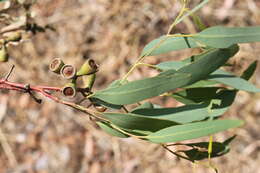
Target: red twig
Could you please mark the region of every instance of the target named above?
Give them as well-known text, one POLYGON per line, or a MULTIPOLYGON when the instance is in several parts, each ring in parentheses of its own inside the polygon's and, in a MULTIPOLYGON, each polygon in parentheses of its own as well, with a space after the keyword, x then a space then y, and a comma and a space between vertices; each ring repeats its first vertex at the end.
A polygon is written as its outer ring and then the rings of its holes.
POLYGON ((39 85, 37 86, 30 86, 30 84, 24 84, 16 83, 8 81, 8 79, 12 72, 14 68, 14 66, 12 66, 7 74, 4 78, 0 79, 0 89, 14 90, 16 91, 28 93, 37 103, 41 103, 41 100, 35 97, 35 96, 33 93, 33 92, 38 93, 58 103, 68 106, 85 113, 99 120, 104 121, 108 121, 100 116, 102 115, 102 114, 75 103, 63 100, 54 95, 51 94, 50 91, 53 92, 60 92, 63 90, 62 89, 58 87, 44 86, 39 85))
POLYGON ((106 121, 108 121, 99 116, 102 114, 100 114, 100 113, 84 107, 75 103, 63 100, 49 93, 49 91, 60 92, 61 92, 61 88, 57 87, 45 86, 31 86, 28 84, 23 84, 6 81, 8 80, 5 77, 4 79, 0 79, 0 89, 15 90, 21 92, 26 92, 28 93, 38 102, 32 93, 33 92, 38 93, 58 103, 63 104, 67 106, 71 107, 87 114, 98 119, 99 120, 106 121), (97 114, 99 115, 98 117, 97 114))

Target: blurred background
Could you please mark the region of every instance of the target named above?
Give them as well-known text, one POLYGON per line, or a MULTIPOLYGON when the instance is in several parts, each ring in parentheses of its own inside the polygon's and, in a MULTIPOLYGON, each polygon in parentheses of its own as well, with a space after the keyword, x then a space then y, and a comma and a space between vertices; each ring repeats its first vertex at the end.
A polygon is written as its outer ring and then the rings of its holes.
MULTIPOLYGON (((37 85, 63 86, 66 82, 58 76, 51 73, 48 69, 49 62, 56 57, 62 58, 66 62, 79 67, 87 57, 94 59, 100 66, 94 90, 105 88, 111 82, 125 74, 136 60, 142 49, 148 42, 166 33, 169 27, 181 8, 181 4, 176 0, 80 0, 38 0, 32 9, 36 23, 43 26, 48 24, 54 27, 55 31, 49 30, 35 35, 21 44, 9 46, 10 62, 0 65, 0 75, 3 76, 14 63, 16 67, 9 80, 37 85)), ((157 145, 134 139, 120 139, 109 135, 102 131, 85 115, 63 105, 57 104, 49 99, 43 98, 43 103, 39 105, 27 95, 11 91, 0 91, 0 173, 7 173, 143 173, 188 173, 192 172, 201 173, 214 171, 202 165, 195 165, 185 160, 181 160, 157 145)), ((226 113, 226 117, 243 119, 246 123, 243 127, 214 135, 215 140, 222 141, 234 134, 239 135, 231 144, 231 150, 227 155, 211 160, 221 173, 260 173, 260 126, 260 94, 253 94, 240 91, 231 109, 226 113)), ((230 26, 251 26, 260 25, 260 0, 224 0, 222 1, 211 1, 197 13, 207 26, 221 25, 230 26)), ((239 75, 251 62, 259 59, 260 49, 260 43, 242 44, 240 50, 235 59, 230 61, 234 66, 227 69, 239 75)), ((190 56, 193 50, 184 50, 164 55, 146 58, 145 62, 154 64, 167 60, 175 60, 190 56)), ((193 33, 198 31, 189 18, 175 27, 174 32, 193 33)), ((138 69, 130 76, 131 80, 154 75, 155 72, 144 67, 138 69)), ((171 99, 154 101, 164 106, 178 106, 177 102, 171 99)), ((251 81, 260 88, 260 66, 251 81)), ((201 1, 194 0, 190 2, 190 9, 201 1)), ((20 15, 16 10, 15 15, 20 15)))

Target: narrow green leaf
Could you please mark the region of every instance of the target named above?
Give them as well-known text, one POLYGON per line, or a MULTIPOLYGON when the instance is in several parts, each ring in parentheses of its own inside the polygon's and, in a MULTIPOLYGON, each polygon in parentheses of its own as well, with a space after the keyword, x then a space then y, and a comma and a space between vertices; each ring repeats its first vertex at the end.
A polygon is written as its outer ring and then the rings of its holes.
POLYGON ((145 116, 173 121, 181 124, 188 123, 192 122, 197 121, 203 120, 209 117, 209 113, 207 109, 208 105, 208 104, 199 104, 195 105, 188 105, 172 108, 147 108, 134 110, 133 113, 145 116))
POLYGON ((186 104, 196 104, 214 99, 215 96, 216 98, 216 94, 218 90, 223 89, 220 87, 200 87, 196 88, 189 88, 172 94, 171 97, 172 97, 178 101, 183 103, 186 104))
POLYGON ((96 104, 101 105, 107 108, 116 109, 121 109, 122 107, 122 105, 117 104, 119 105, 109 103, 104 101, 97 98, 90 98, 91 102, 96 104))
POLYGON ((221 66, 231 57, 238 51, 238 46, 234 45, 228 49, 213 49, 201 54, 193 57, 197 60, 181 68, 177 72, 174 69, 162 72, 158 76, 135 81, 127 83, 126 84, 111 88, 108 88, 104 90, 98 91, 91 96, 97 98, 106 102, 117 105, 130 104, 149 98, 156 96, 174 89, 186 86, 196 82, 207 77, 211 73, 221 66))
POLYGON ((154 132, 167 127, 177 125, 178 123, 172 121, 156 118, 158 119, 155 118, 139 115, 131 113, 104 113, 104 118, 108 119, 111 123, 115 124, 115 125, 124 129, 141 130, 147 131, 154 132))
POLYGON ((256 69, 257 65, 257 61, 254 61, 254 62, 250 64, 248 68, 245 70, 241 76, 241 78, 246 79, 244 80, 249 80, 253 75, 256 69))
MULTIPOLYGON (((194 161, 196 160, 200 160, 207 159, 208 157, 208 151, 207 151, 209 144, 209 142, 201 142, 197 143, 193 143, 183 144, 194 148, 190 149, 190 150, 179 151, 184 153, 189 159, 194 161)), ((213 142, 212 145, 212 149, 211 158, 213 158, 221 156, 228 153, 230 150, 229 144, 235 137, 236 136, 232 136, 232 137, 223 142, 213 142)))
POLYGON ((239 48, 237 45, 233 45, 228 49, 213 49, 199 55, 193 57, 197 60, 185 66, 184 66, 178 70, 177 71, 177 72, 184 73, 192 74, 189 84, 191 84, 201 79, 202 79, 206 78, 209 74, 213 72, 220 67, 225 64, 225 63, 229 58, 233 56, 238 52, 239 48))
POLYGON ((187 17, 194 13, 205 5, 210 1, 208 0, 204 0, 199 4, 195 6, 197 7, 195 7, 191 10, 190 10, 178 20, 176 22, 177 25, 179 23, 187 17))
MULTIPOLYGON (((256 87, 255 86, 244 79, 236 76, 228 72, 222 71, 224 70, 219 69, 208 76, 207 79, 208 79, 219 82, 220 83, 227 85, 239 90, 242 90, 250 92, 260 92, 260 89, 256 87)), ((249 77, 247 74, 247 78, 249 77)), ((248 75, 252 75, 252 72, 251 74, 248 75)))
POLYGON ((208 87, 212 87, 217 84, 220 84, 218 82, 209 80, 201 80, 199 81, 194 83, 190 85, 183 87, 187 89, 190 88, 195 88, 204 87, 204 88, 208 87))
POLYGON ((185 140, 193 139, 205 136, 226 130, 230 128, 232 128, 240 126, 244 123, 243 122, 239 120, 214 120, 212 121, 207 121, 188 124, 174 126, 163 129, 151 134, 146 137, 149 141, 156 143, 160 143, 177 142, 185 140))
POLYGON ((141 109, 145 109, 154 108, 154 105, 150 102, 146 102, 142 104, 141 105, 136 107, 137 108, 132 109, 131 113, 132 113, 136 110, 141 109))
POLYGON ((132 113, 150 117, 155 118, 164 119, 176 122, 182 124, 189 123, 191 122, 204 120, 210 117, 218 117, 222 115, 226 112, 233 102, 235 98, 237 91, 235 90, 223 90, 215 94, 215 96, 211 99, 218 100, 219 100, 220 104, 221 105, 216 105, 214 104, 211 111, 208 111, 209 101, 204 103, 198 104, 185 105, 183 106, 171 108, 147 108, 139 109, 132 111, 132 113))
POLYGON ((177 70, 184 66, 188 64, 188 63, 181 61, 167 61, 160 63, 156 65, 157 68, 163 71, 170 70, 172 69, 177 70))
POLYGON ((170 52, 170 51, 179 50, 187 48, 193 48, 198 47, 197 43, 190 37, 180 37, 181 34, 177 34, 176 33, 177 37, 164 35, 152 41, 145 46, 141 54, 141 56, 153 56, 170 52))
POLYGON ((260 26, 250 27, 230 27, 216 26, 212 27, 206 29, 199 33, 195 34, 190 37, 179 37, 180 33, 175 35, 179 36, 174 38, 174 35, 168 36, 164 35, 152 41, 145 46, 140 56, 153 56, 187 48, 205 47, 222 48, 227 48, 234 44, 243 43, 260 42, 260 26))
POLYGON ((95 92, 92 97, 98 98, 107 102, 114 104, 130 104, 152 97, 157 96, 163 93, 176 88, 180 87, 184 85, 189 81, 190 75, 188 74, 183 74, 177 73, 174 71, 167 71, 166 75, 162 74, 155 77, 143 79, 144 80, 139 80, 127 83, 127 84, 116 87, 110 88, 103 90, 95 92))
POLYGON ((192 19, 197 28, 201 31, 207 28, 205 24, 203 23, 199 16, 198 16, 194 14, 192 15, 192 19))
POLYGON ((201 43, 211 47, 218 48, 226 48, 234 44, 242 43, 259 42, 260 40, 260 26, 248 27, 234 27, 214 26, 216 27, 211 27, 206 29, 199 33, 198 33, 192 37, 201 43))
POLYGON ((107 123, 101 122, 96 122, 100 128, 109 134, 113 136, 119 137, 121 138, 125 138, 129 137, 129 136, 117 130, 112 127, 107 123))

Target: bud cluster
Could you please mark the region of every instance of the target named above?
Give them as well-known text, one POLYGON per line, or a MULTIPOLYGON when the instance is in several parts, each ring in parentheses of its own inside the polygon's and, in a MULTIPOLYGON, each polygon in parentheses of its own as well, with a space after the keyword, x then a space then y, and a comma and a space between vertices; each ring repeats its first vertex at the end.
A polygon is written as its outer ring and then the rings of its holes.
POLYGON ((83 94, 87 95, 91 93, 91 90, 95 80, 96 74, 95 74, 98 70, 98 66, 93 59, 89 59, 85 61, 85 62, 80 68, 77 72, 77 70, 74 66, 69 64, 65 64, 60 58, 54 58, 49 65, 49 69, 53 72, 60 75, 61 76, 65 79, 70 80, 62 89, 62 93, 64 96, 71 97, 75 97, 76 94, 78 90, 82 91, 84 93, 83 94), (78 89, 77 84, 77 80, 80 80, 78 79, 82 79, 83 83, 83 87, 78 89))

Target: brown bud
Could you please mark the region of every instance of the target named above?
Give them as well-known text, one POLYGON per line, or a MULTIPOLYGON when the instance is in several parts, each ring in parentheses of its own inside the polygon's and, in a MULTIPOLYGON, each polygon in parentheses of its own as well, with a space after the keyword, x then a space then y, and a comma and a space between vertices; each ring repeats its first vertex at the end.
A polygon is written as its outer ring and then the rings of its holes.
POLYGON ((49 69, 53 72, 59 74, 60 74, 60 72, 63 66, 64 66, 64 62, 59 58, 54 58, 56 59, 53 59, 49 65, 49 69))
POLYGON ((19 32, 10 32, 6 33, 3 35, 5 39, 6 42, 17 42, 21 40, 22 39, 22 35, 21 32, 17 31, 19 32))
POLYGON ((75 77, 76 75, 76 70, 74 66, 66 64, 67 65, 65 65, 61 68, 60 73, 65 79, 71 79, 75 77))
POLYGON ((99 112, 105 112, 107 108, 105 108, 105 107, 98 104, 95 104, 93 105, 95 109, 99 112))
POLYGON ((62 89, 62 94, 67 97, 71 97, 71 98, 75 97, 76 93, 76 87, 75 83, 67 83, 62 89))
POLYGON ((97 72, 98 70, 98 66, 93 59, 88 59, 81 67, 77 73, 77 76, 80 76, 92 74, 97 72))
POLYGON ((7 49, 5 45, 1 45, 3 46, 0 48, 0 62, 7 62, 9 57, 9 55, 7 51, 7 49))

